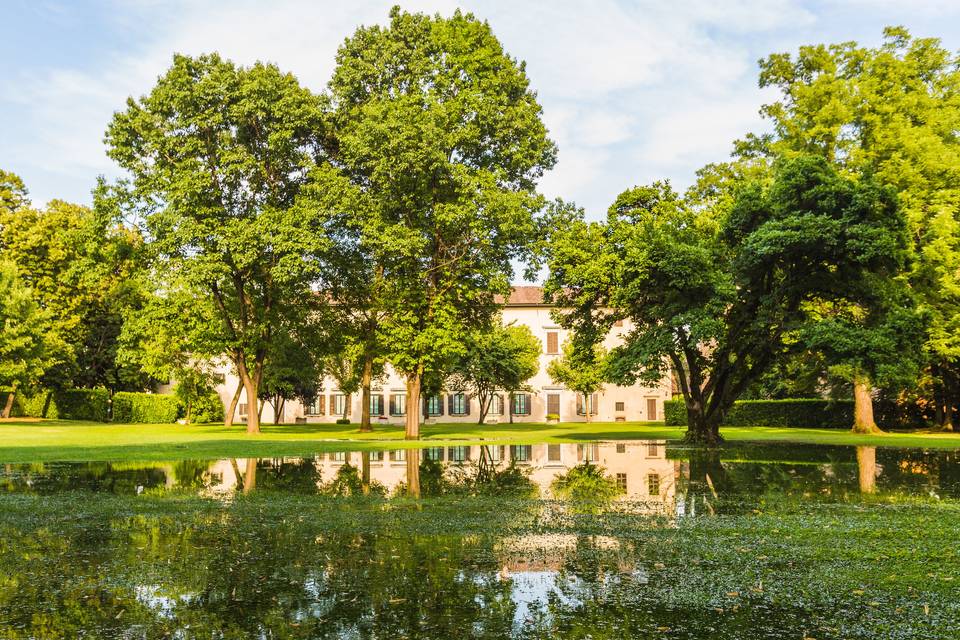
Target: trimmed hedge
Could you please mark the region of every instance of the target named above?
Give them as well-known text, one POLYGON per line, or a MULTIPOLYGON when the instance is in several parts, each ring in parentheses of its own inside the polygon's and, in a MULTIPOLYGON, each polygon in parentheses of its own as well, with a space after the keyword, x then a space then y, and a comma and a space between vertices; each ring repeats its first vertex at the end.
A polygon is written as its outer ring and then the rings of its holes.
POLYGON ((172 423, 177 420, 179 409, 178 399, 171 395, 130 392, 116 392, 113 397, 113 423, 172 423))
POLYGON ((58 391, 42 391, 32 396, 18 395, 15 402, 14 415, 52 419, 84 420, 102 422, 109 422, 110 398, 109 391, 105 389, 69 389, 58 391))
MULTIPOLYGON (((803 428, 848 429, 852 426, 854 404, 852 400, 794 399, 782 400, 744 400, 735 402, 722 425, 743 427, 760 426, 803 428)), ((664 416, 667 425, 684 426, 687 422, 686 409, 683 400, 665 401, 664 416)), ((888 407, 875 402, 875 418, 880 426, 897 426, 888 416, 888 407)))

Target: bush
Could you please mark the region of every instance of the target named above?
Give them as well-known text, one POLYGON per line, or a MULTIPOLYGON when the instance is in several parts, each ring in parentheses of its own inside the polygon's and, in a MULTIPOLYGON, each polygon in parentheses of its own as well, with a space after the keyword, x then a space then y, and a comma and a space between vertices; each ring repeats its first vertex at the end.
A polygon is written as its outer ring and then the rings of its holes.
MULTIPOLYGON (((744 400, 735 402, 722 424, 726 426, 750 427, 755 426, 806 428, 847 429, 853 425, 853 400, 803 399, 784 399, 782 400, 744 400)), ((684 426, 688 423, 684 400, 671 400, 664 403, 665 424, 675 426, 684 426)), ((892 402, 874 402, 875 418, 881 427, 902 427, 892 402)))
POLYGON ((225 417, 225 411, 223 403, 218 393, 213 389, 209 389, 196 400, 193 410, 193 423, 205 423, 222 422, 225 417))
POLYGON ((171 395, 129 392, 117 392, 113 398, 113 423, 172 423, 176 421, 179 409, 177 399, 171 395))
POLYGON ((337 425, 347 425, 351 424, 351 423, 350 419, 346 418, 339 418, 335 421, 337 425))
POLYGON ((14 414, 20 416, 56 419, 83 420, 105 422, 109 421, 110 405, 109 390, 102 389, 73 389, 54 391, 42 390, 29 397, 19 393, 15 403, 14 414))
POLYGON ((559 421, 559 416, 558 414, 550 413, 545 416, 546 421, 559 421))

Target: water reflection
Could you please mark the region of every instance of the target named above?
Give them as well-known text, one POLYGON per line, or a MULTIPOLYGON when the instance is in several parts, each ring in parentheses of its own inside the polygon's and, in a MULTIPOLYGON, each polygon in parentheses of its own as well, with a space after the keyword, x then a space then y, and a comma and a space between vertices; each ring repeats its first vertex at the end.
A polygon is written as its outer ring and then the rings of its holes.
POLYGON ((918 514, 885 505, 883 528, 868 507, 885 494, 958 497, 958 453, 866 448, 760 447, 707 451, 668 447, 663 441, 435 447, 387 451, 331 452, 308 458, 234 459, 161 463, 5 465, 0 486, 7 493, 0 510, 0 637, 211 638, 410 638, 832 637, 947 637, 960 613, 956 593, 938 600, 938 569, 948 578, 956 559, 956 535, 923 525, 924 536, 902 534, 918 514), (843 503, 855 500, 851 529, 871 535, 836 534, 814 561, 789 555, 785 534, 818 514, 791 509, 771 520, 740 518, 791 499, 807 505, 831 500, 822 524, 836 526, 843 503), (898 557, 897 574, 918 577, 909 589, 891 582, 888 591, 859 598, 881 558, 898 557), (921 570, 911 564, 925 557, 934 560, 921 570), (826 571, 833 545, 839 548, 834 564, 826 571))
MULTIPOLYGON (((600 472, 614 500, 645 503, 647 510, 685 515, 717 512, 727 496, 738 502, 777 495, 849 499, 861 494, 898 492, 913 495, 960 496, 960 466, 957 452, 855 447, 770 446, 736 450, 703 450, 668 447, 665 441, 608 441, 589 443, 560 443, 525 445, 469 445, 355 452, 335 451, 304 458, 188 460, 167 463, 125 462, 6 464, 0 472, 0 491, 46 494, 77 489, 118 494, 187 489, 210 497, 267 490, 307 494, 432 496, 469 487, 475 493, 511 492, 524 482, 534 489, 530 496, 571 499, 571 493, 558 494, 564 478, 581 470, 600 472)), ((581 492, 597 494, 599 489, 586 484, 581 492)))

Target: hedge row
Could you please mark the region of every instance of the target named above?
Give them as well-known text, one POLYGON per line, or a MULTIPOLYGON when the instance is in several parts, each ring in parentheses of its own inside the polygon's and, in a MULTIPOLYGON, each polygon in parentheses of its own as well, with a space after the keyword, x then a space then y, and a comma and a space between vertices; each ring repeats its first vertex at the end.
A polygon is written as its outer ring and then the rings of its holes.
MULTIPOLYGON (((119 392, 113 395, 111 413, 111 399, 108 389, 71 389, 56 391, 42 391, 31 396, 18 392, 12 412, 14 416, 107 422, 128 423, 174 423, 179 416, 180 407, 176 398, 172 395, 126 392, 119 392)), ((5 402, 7 392, 0 392, 0 401, 5 402)))
MULTIPOLYGON (((745 400, 735 402, 722 424, 729 426, 738 426, 742 427, 759 426, 811 428, 848 429, 853 425, 854 402, 851 400, 795 399, 783 400, 745 400)), ((876 420, 880 426, 893 427, 903 426, 903 418, 892 403, 884 403, 877 402, 874 407, 876 420)), ((684 400, 672 400, 664 402, 664 416, 667 425, 684 426, 688 422, 684 400)))
POLYGON ((110 413, 110 395, 107 389, 71 389, 58 391, 45 391, 29 397, 18 393, 14 407, 14 415, 54 419, 63 419, 108 422, 110 413))
POLYGON ((113 410, 112 421, 116 423, 173 423, 178 419, 179 404, 176 398, 171 395, 129 392, 117 392, 113 397, 113 410))

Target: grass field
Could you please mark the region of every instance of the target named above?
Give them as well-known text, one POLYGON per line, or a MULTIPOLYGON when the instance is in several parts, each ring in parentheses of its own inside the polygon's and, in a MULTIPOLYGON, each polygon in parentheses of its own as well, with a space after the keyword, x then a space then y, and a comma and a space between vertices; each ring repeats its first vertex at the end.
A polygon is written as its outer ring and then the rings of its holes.
MULTIPOLYGON (((15 419, 0 422, 0 462, 111 460, 169 460, 191 458, 245 457, 267 457, 307 455, 320 451, 395 448, 418 446, 415 442, 405 441, 400 426, 376 426, 371 433, 359 433, 356 425, 310 424, 284 425, 264 425, 261 435, 248 436, 241 425, 228 429, 219 424, 194 425, 148 424, 107 424, 72 421, 33 421, 15 419)), ((424 425, 421 442, 437 445, 475 443, 520 444, 587 441, 609 439, 662 439, 676 441, 683 437, 684 428, 654 423, 563 423, 551 425, 527 423, 485 425, 444 423, 424 425)), ((960 434, 928 433, 895 433, 880 435, 857 435, 841 430, 802 429, 752 427, 748 428, 726 427, 721 432, 731 442, 767 442, 941 448, 960 448, 960 434)))

